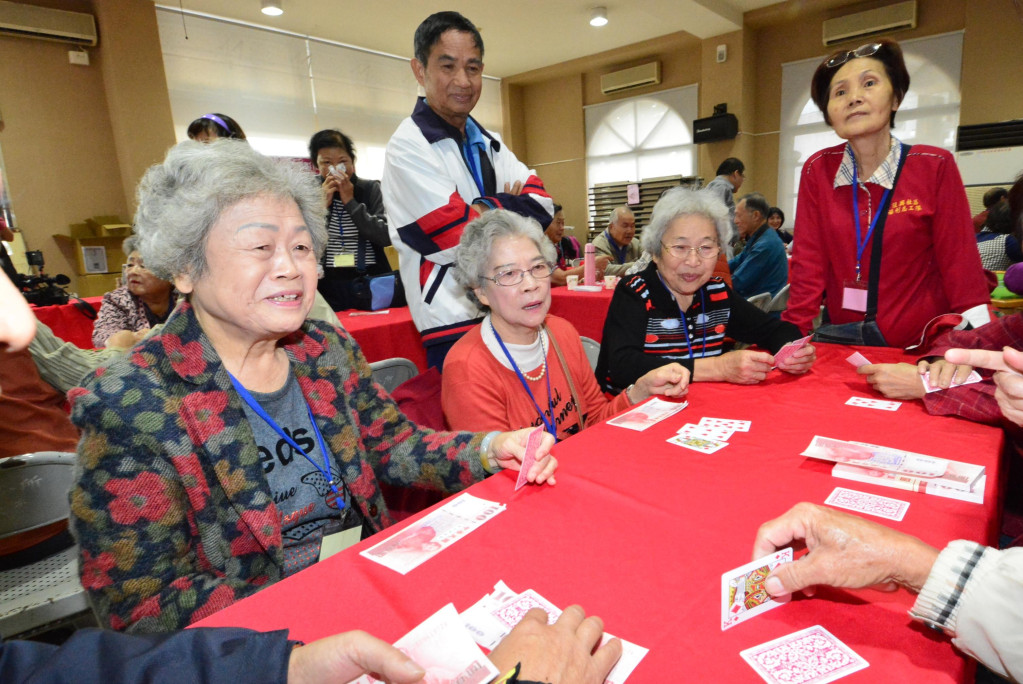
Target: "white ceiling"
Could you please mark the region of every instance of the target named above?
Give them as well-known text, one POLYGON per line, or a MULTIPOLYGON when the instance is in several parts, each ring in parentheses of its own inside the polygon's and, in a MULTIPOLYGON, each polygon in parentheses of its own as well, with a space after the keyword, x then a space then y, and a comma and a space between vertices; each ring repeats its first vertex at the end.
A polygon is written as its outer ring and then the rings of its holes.
POLYGON ((486 74, 506 77, 683 30, 702 39, 741 29, 743 12, 775 4, 779 0, 516 0, 475 0, 452 0, 442 5, 414 0, 281 0, 285 14, 272 18, 261 13, 259 0, 155 0, 157 5, 195 11, 345 43, 410 58, 414 31, 420 22, 431 13, 445 8, 461 12, 479 27, 484 38, 486 74), (607 7, 608 24, 600 28, 589 27, 590 8, 600 3, 607 7))

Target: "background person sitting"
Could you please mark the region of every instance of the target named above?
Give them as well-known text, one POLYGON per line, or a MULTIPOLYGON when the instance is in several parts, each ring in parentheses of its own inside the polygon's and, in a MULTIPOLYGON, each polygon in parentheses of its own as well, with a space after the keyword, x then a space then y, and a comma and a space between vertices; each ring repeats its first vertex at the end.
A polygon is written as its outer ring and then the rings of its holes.
POLYGON ((999 187, 986 190, 982 200, 985 209, 972 218, 976 233, 981 232, 987 222, 990 210, 993 206, 1007 199, 1007 192, 1005 188, 999 187))
POLYGON ((1018 224, 1014 225, 1008 203, 1000 202, 991 208, 985 225, 981 232, 977 234, 978 246, 983 268, 990 271, 1003 271, 1013 264, 1023 261, 1023 251, 1020 240, 1022 227, 1018 224))
MULTIPOLYGON (((73 531, 81 548, 81 580, 101 625, 119 630, 160 631, 179 629, 316 562, 326 529, 348 530, 352 542, 394 523, 377 482, 450 492, 460 490, 502 467, 518 466, 528 433, 436 433, 409 422, 376 382, 357 344, 341 329, 306 320, 316 291, 316 267, 326 243, 322 194, 313 176, 299 164, 264 157, 239 141, 220 141, 207 145, 186 141, 172 148, 164 162, 150 168, 141 181, 135 223, 141 251, 156 273, 173 279, 185 298, 160 332, 141 343, 134 354, 119 357, 69 394, 73 421, 81 430, 78 479, 71 492, 73 531)), ((542 442, 529 480, 550 482, 557 463, 548 453, 553 437, 542 442)))
POLYGON ((636 220, 632 211, 626 206, 616 207, 610 214, 608 226, 604 231, 592 240, 597 256, 607 256, 609 260, 604 270, 605 275, 624 275, 642 255, 642 249, 639 239, 635 238, 636 226, 636 220))
POLYGON ((733 288, 736 293, 747 299, 763 292, 769 292, 773 298, 788 283, 788 264, 784 244, 776 231, 768 226, 767 216, 769 209, 766 199, 760 193, 750 193, 742 198, 736 207, 734 219, 741 235, 745 240, 745 245, 741 253, 729 260, 733 288))
MULTIPOLYGON (((556 253, 555 268, 551 276, 552 286, 566 286, 568 276, 576 275, 581 278, 584 274, 584 266, 572 266, 573 260, 583 257, 582 249, 575 237, 570 235, 565 235, 565 221, 562 205, 554 203, 554 215, 550 224, 544 232, 546 236, 554 246, 556 253)), ((606 266, 611 258, 602 254, 595 259, 596 268, 595 272, 598 279, 602 277, 606 266)))
POLYGON ((227 115, 219 113, 208 113, 190 123, 187 132, 189 139, 205 143, 212 142, 218 139, 235 139, 246 140, 246 135, 238 123, 227 115))
MULTIPOLYGON (((640 273, 625 278, 615 290, 606 318, 596 371, 597 379, 606 392, 618 393, 651 370, 676 361, 691 370, 691 381, 724 381, 750 385, 762 381, 775 363, 772 355, 786 343, 802 337, 796 327, 773 318, 733 292, 721 279, 712 276, 721 247, 729 232, 727 208, 711 189, 695 191, 679 187, 665 192, 655 205, 651 219, 642 236, 643 248, 653 256, 653 262, 640 273), (763 347, 771 352, 747 350, 725 352, 725 337, 763 347)), ((813 345, 807 345, 777 366, 788 373, 805 373, 816 359, 813 345)))
POLYGON ((780 239, 788 246, 793 240, 793 234, 783 229, 785 218, 784 212, 778 207, 773 206, 768 210, 767 221, 769 226, 776 231, 780 239))
POLYGON ((165 321, 174 307, 176 294, 172 283, 159 278, 146 268, 133 236, 123 241, 123 250, 127 257, 123 270, 123 285, 105 294, 94 326, 92 340, 95 347, 127 348, 144 337, 147 331, 154 326, 165 321))
POLYGON ((356 157, 354 145, 350 138, 337 129, 321 130, 313 135, 309 144, 310 158, 317 168, 327 214, 328 243, 322 262, 324 274, 317 287, 335 311, 357 308, 352 282, 361 276, 386 273, 391 270, 383 248, 391 244, 379 181, 359 178, 356 174, 356 157))
POLYGON ((456 278, 487 313, 484 321, 461 338, 448 354, 443 375, 442 401, 446 420, 452 429, 503 430, 542 425, 560 440, 655 394, 677 397, 686 394, 690 372, 678 364, 667 364, 641 377, 613 401, 608 401, 597 386, 578 333, 569 322, 547 314, 550 307, 550 278, 556 253, 536 222, 507 211, 495 210, 467 225, 459 244, 456 278))

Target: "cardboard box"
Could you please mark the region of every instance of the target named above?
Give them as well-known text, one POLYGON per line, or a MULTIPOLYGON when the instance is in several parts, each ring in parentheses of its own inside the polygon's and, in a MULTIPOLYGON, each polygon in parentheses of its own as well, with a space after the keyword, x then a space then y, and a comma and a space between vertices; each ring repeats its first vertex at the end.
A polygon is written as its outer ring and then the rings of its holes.
POLYGON ((86 220, 86 224, 91 230, 93 235, 100 237, 108 237, 115 236, 123 238, 131 234, 132 225, 123 223, 118 216, 98 216, 86 220))
POLYGON ((73 289, 81 298, 100 296, 115 289, 117 285, 117 280, 120 276, 120 273, 115 274, 78 275, 73 289))
POLYGON ((52 235, 68 262, 75 263, 76 273, 81 276, 91 274, 86 265, 82 247, 102 247, 106 249, 107 273, 121 275, 121 268, 127 259, 122 249, 123 238, 114 236, 102 237, 70 237, 66 235, 52 235))

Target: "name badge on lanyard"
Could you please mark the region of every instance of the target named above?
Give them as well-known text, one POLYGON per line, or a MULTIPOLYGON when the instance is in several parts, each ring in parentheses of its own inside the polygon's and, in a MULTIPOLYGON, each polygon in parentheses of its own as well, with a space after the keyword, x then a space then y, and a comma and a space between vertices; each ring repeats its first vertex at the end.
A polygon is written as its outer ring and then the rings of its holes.
POLYGON ((843 290, 842 308, 848 310, 865 313, 867 309, 868 293, 867 283, 861 281, 849 280, 845 282, 843 290))
POLYGON ((351 515, 344 515, 343 520, 333 521, 324 526, 319 557, 320 561, 348 548, 362 540, 362 525, 357 516, 351 515), (349 517, 356 520, 349 522, 349 517))
POLYGON ((852 198, 853 217, 857 241, 856 260, 855 264, 856 274, 855 280, 847 280, 843 288, 842 309, 863 313, 867 312, 868 304, 868 282, 861 281, 861 262, 866 246, 870 241, 880 217, 886 205, 891 189, 886 189, 881 199, 879 211, 874 215, 866 235, 862 236, 858 206, 859 187, 855 159, 853 157, 852 198))

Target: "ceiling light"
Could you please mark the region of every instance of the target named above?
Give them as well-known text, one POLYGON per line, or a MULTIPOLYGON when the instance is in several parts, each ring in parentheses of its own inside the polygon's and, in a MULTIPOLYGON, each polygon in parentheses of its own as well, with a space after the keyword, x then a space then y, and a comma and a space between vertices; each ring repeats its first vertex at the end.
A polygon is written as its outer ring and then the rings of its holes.
POLYGON ((284 13, 281 4, 283 0, 261 0, 261 12, 270 16, 278 16, 284 13))
POLYGON ((606 25, 608 23, 606 6, 598 6, 591 9, 591 17, 589 22, 591 26, 598 27, 606 25))

